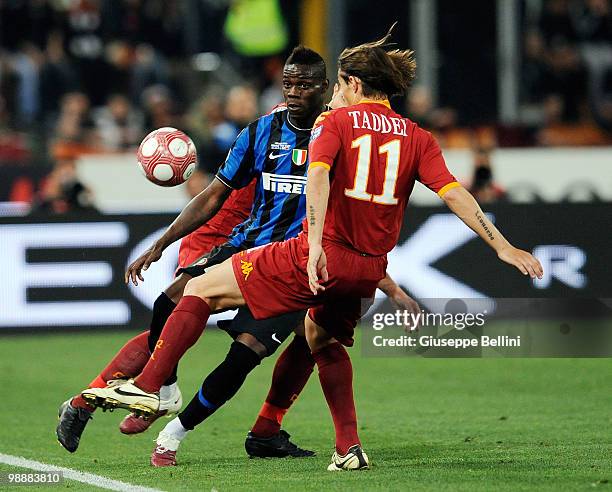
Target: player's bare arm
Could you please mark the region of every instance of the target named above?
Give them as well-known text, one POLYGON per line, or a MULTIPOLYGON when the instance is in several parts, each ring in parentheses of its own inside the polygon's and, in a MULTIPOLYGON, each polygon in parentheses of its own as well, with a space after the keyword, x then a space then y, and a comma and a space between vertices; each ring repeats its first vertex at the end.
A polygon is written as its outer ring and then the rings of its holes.
POLYGON ((393 279, 387 271, 386 277, 379 282, 378 287, 392 302, 398 308, 407 310, 407 311, 416 313, 420 312, 420 308, 417 302, 406 293, 393 279))
POLYGON ((308 177, 306 191, 306 203, 308 227, 309 257, 307 267, 308 272, 310 289, 314 295, 325 290, 319 280, 325 282, 328 280, 327 261, 322 245, 323 228, 328 201, 330 185, 329 180, 329 172, 324 166, 311 166, 308 172, 308 177))
POLYGON ((524 274, 534 278, 542 278, 543 270, 539 261, 530 253, 512 246, 496 227, 487 217, 471 194, 463 187, 457 186, 443 194, 442 198, 450 209, 456 215, 469 227, 475 232, 490 246, 494 249, 501 260, 514 266, 524 274))
MULTIPOLYGON (((379 282, 378 287, 391 301, 394 306, 398 309, 407 311, 409 313, 418 314, 421 310, 419 304, 404 291, 393 279, 387 271, 385 278, 379 282)), ((406 324, 406 331, 418 330, 418 326, 411 327, 406 324)))
POLYGON ((191 233, 211 219, 220 209, 232 190, 218 179, 214 179, 209 186, 191 200, 159 239, 130 265, 125 274, 125 283, 132 281, 133 285, 138 285, 138 279, 144 281, 142 271, 147 269, 152 263, 160 259, 164 250, 175 241, 191 233))

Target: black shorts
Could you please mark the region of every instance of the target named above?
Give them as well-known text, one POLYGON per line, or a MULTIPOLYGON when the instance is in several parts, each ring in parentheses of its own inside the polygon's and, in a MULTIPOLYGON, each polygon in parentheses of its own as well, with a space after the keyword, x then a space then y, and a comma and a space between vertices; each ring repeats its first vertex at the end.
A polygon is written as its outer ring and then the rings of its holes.
POLYGON ((305 319, 306 311, 300 311, 288 313, 271 318, 259 320, 255 319, 247 307, 240 307, 236 316, 231 320, 223 320, 218 322, 218 326, 229 334, 234 339, 239 335, 243 333, 247 333, 252 335, 261 343, 266 347, 268 356, 273 354, 277 349, 305 319))
POLYGON ((183 268, 179 268, 177 271, 177 275, 184 272, 193 277, 197 277, 203 275, 208 268, 221 264, 237 252, 242 251, 242 249, 234 246, 229 243, 225 243, 215 247, 209 252, 199 258, 191 264, 183 268))

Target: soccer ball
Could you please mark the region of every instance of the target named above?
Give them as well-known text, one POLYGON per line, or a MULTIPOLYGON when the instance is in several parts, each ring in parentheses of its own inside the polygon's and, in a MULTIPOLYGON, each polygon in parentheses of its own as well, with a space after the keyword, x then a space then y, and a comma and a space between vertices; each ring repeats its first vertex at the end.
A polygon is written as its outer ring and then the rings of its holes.
POLYGON ((197 164, 197 157, 194 143, 183 131, 170 127, 164 127, 153 131, 144 138, 137 151, 138 164, 141 171, 148 180, 160 186, 171 187, 184 183, 193 174, 197 164))

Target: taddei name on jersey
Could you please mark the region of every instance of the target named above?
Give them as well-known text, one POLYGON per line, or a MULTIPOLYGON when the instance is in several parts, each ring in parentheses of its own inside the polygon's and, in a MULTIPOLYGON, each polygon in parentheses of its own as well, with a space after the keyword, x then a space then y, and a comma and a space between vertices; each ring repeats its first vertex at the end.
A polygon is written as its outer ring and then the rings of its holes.
POLYGON ((366 111, 361 111, 356 110, 347 112, 353 118, 353 128, 358 129, 367 129, 385 134, 392 134, 407 137, 407 120, 395 117, 388 117, 384 115, 373 113, 366 111))

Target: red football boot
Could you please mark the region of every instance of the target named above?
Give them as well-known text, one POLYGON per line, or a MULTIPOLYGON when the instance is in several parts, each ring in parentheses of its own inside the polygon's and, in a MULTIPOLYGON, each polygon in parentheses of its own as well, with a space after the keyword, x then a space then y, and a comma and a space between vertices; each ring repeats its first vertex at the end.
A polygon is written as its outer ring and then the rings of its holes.
POLYGON ((119 428, 122 433, 128 435, 141 433, 145 431, 158 419, 163 416, 167 414, 167 411, 163 411, 157 413, 146 419, 143 418, 131 413, 124 418, 120 424, 119 428))
POLYGON ((152 453, 150 462, 152 466, 158 467, 177 466, 176 453, 180 444, 180 441, 169 434, 167 434, 162 431, 159 435, 156 441, 156 445, 152 453))

